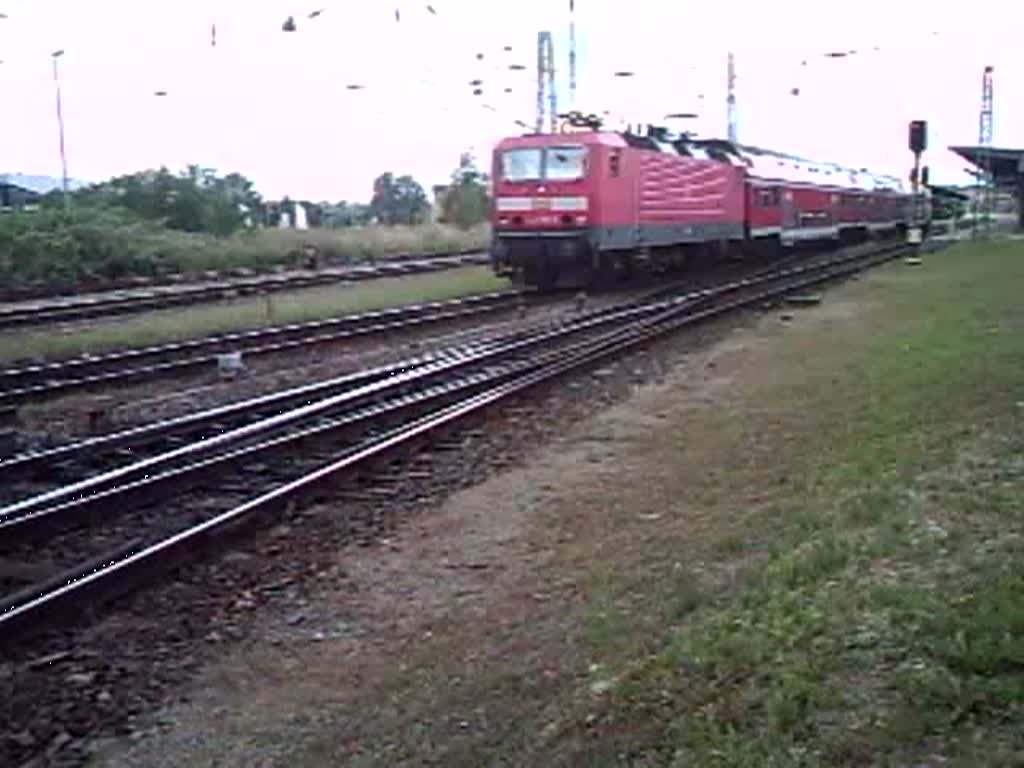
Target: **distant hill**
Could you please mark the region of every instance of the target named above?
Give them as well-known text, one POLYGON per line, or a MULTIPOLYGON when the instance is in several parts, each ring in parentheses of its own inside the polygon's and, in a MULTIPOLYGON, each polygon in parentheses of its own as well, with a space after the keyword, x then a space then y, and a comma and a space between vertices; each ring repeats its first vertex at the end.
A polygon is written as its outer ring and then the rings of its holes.
MULTIPOLYGON (((42 175, 33 175, 17 173, 0 173, 0 185, 7 184, 21 188, 42 195, 52 191, 62 189, 62 178, 42 175)), ((75 190, 87 186, 89 182, 69 179, 69 190, 75 190)))

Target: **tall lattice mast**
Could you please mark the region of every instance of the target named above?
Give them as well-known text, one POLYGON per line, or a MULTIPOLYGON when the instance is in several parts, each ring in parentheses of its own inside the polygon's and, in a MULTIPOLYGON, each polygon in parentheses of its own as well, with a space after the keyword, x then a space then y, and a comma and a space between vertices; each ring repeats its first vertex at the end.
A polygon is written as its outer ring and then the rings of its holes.
POLYGON ((983 73, 981 110, 979 116, 979 163, 980 171, 979 180, 981 185, 975 196, 975 222, 984 217, 986 230, 993 211, 994 195, 991 156, 993 137, 993 66, 986 66, 983 73))
POLYGON ((550 113, 549 118, 550 132, 554 133, 556 129, 557 111, 557 99, 555 85, 555 69, 553 43, 550 31, 539 31, 538 35, 537 54, 537 105, 535 129, 537 133, 541 133, 544 127, 545 107, 545 95, 546 93, 550 113))
POLYGON ((729 52, 728 57, 727 80, 727 136, 730 142, 738 142, 738 122, 737 107, 735 89, 735 58, 733 53, 729 52))
POLYGON ((575 24, 574 12, 575 8, 575 0, 569 0, 570 19, 569 25, 569 110, 575 109, 576 79, 576 47, 575 24))

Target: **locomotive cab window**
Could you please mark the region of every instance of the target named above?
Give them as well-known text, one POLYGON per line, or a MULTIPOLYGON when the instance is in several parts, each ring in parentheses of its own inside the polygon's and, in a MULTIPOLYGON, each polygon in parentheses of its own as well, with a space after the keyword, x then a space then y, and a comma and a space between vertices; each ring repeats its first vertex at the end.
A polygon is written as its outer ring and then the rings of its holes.
POLYGON ((512 182, 536 180, 542 179, 543 161, 543 151, 538 148, 511 149, 502 153, 502 179, 512 182))
POLYGON ((621 150, 615 149, 609 154, 609 173, 611 177, 619 177, 621 172, 621 150))
POLYGON ((580 179, 586 175, 587 161, 587 148, 578 146, 531 147, 506 150, 501 156, 501 175, 503 180, 511 182, 542 181, 570 181, 580 179))
POLYGON ((564 181, 581 179, 586 175, 587 149, 581 146, 567 146, 561 147, 557 146, 547 148, 545 153, 546 167, 545 179, 553 181, 564 181))

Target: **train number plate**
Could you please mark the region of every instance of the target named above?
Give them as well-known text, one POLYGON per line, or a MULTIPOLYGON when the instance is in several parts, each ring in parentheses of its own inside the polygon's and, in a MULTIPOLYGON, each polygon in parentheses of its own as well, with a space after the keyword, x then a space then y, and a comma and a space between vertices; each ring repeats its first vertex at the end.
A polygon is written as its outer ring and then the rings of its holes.
POLYGON ((534 198, 534 202, 533 206, 534 210, 541 210, 546 211, 551 209, 552 204, 550 198, 534 198))

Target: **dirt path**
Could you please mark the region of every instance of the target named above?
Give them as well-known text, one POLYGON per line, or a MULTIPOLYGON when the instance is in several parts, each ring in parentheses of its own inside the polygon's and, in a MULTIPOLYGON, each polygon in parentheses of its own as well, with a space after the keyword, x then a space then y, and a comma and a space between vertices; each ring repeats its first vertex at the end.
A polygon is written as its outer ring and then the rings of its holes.
POLYGON ((662 626, 666 617, 648 610, 686 612, 688 593, 736 578, 746 555, 711 564, 707 555, 743 532, 744 520, 786 494, 789 475, 799 462, 800 435, 817 427, 813 414, 794 412, 763 437, 747 436, 744 422, 766 418, 756 397, 759 386, 801 379, 799 366, 772 364, 781 356, 791 362, 811 357, 830 331, 860 323, 867 304, 857 284, 831 292, 826 303, 783 320, 776 311, 705 350, 688 355, 657 384, 640 387, 632 398, 577 426, 524 465, 451 497, 441 509, 404 525, 386 547, 338 552, 339 579, 326 578, 319 596, 274 618, 230 657, 205 671, 181 703, 155 717, 151 729, 101 751, 97 766, 248 766, 553 764, 546 745, 584 738, 577 726, 613 683, 605 671, 603 654, 645 653, 642 628, 662 626), (600 586, 611 579, 617 582, 614 602, 600 586))

